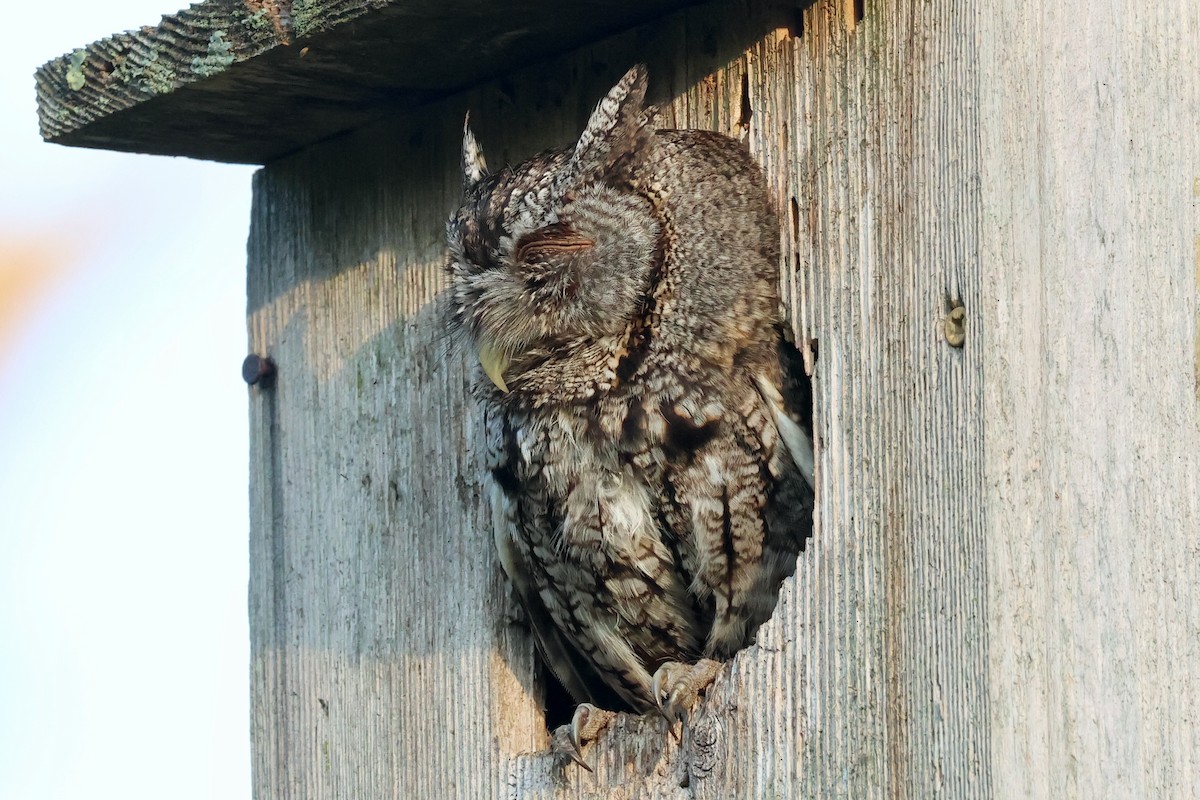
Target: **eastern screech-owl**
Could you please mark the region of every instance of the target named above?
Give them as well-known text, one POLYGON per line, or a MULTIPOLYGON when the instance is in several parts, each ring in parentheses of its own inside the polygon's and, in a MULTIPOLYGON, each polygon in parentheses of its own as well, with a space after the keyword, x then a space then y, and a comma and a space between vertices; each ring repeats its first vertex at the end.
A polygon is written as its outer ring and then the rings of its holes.
MULTIPOLYGON (((542 657, 576 701, 643 712, 657 706, 673 718, 684 712, 723 661, 748 644, 775 607, 779 587, 811 532, 813 460, 809 385, 798 355, 782 333, 778 287, 779 228, 758 167, 736 140, 701 130, 654 130, 654 109, 645 107, 646 71, 641 65, 630 70, 598 105, 576 145, 491 173, 469 128, 464 130, 465 200, 448 224, 449 323, 483 365, 477 390, 486 421, 495 540, 502 564, 529 618, 542 657)), ((570 731, 577 751, 592 706, 581 706, 570 731)))

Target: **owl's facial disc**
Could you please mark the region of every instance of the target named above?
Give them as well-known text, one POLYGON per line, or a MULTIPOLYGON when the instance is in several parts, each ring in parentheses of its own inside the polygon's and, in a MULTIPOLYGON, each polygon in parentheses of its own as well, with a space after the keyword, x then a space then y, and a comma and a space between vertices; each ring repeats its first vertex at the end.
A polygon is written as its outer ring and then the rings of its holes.
POLYGON ((488 378, 504 393, 508 393, 509 389, 504 378, 504 373, 511 363, 511 356, 494 342, 489 340, 484 340, 479 345, 478 354, 481 365, 488 378))

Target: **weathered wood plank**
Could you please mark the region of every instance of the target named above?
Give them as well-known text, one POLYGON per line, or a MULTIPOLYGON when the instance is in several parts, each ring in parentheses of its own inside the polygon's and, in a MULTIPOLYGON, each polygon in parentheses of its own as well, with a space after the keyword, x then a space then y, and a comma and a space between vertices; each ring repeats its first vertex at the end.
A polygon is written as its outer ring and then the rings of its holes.
POLYGON ((982 165, 984 277, 988 301, 979 311, 989 346, 984 354, 989 562, 988 619, 992 757, 1000 797, 1196 797, 1200 791, 1200 400, 1196 391, 1200 284, 1200 162, 1194 134, 1200 127, 1200 12, 1194 4, 1064 3, 1037 6, 1009 1, 981 12, 980 67, 1007 88, 983 93, 982 165))
POLYGON ((45 63, 36 73, 40 131, 46 141, 70 145, 260 164, 392 113, 422 104, 655 17, 696 0, 621 0, 601 4, 583 0, 513 0, 498 4, 483 0, 334 0, 207 0, 163 19, 159 25, 112 36, 45 63))
MULTIPOLYGON (((279 364, 274 388, 253 393, 251 586, 254 776, 256 797, 494 797, 494 753, 528 750, 539 745, 541 718, 533 704, 509 701, 527 695, 518 678, 533 673, 527 642, 511 648, 500 580, 489 557, 490 535, 474 486, 465 481, 476 469, 470 414, 464 412, 465 376, 461 362, 447 360, 428 303, 440 282, 441 210, 413 191, 449 193, 448 175, 441 158, 379 159, 377 150, 358 149, 358 156, 340 152, 336 166, 318 153, 297 157, 258 175, 250 252, 251 342, 279 364), (343 180, 365 190, 346 192, 343 180)), ((452 158, 431 140, 428 153, 452 158)))

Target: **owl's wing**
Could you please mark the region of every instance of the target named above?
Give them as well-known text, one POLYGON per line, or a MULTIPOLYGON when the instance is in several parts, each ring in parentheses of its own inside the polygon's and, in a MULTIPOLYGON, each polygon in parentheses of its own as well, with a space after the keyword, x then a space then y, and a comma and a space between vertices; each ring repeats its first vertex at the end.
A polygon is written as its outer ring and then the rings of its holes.
POLYGON ((781 387, 776 387, 762 375, 757 378, 759 391, 770 412, 789 455, 810 489, 815 487, 815 458, 812 437, 812 407, 811 384, 805 371, 802 357, 788 335, 781 328, 779 336, 779 356, 781 372, 781 387))
POLYGON ((813 443, 812 390, 802 357, 787 331, 780 327, 777 346, 779 373, 771 378, 761 375, 756 377, 757 388, 778 435, 759 440, 775 439, 776 444, 765 448, 766 472, 771 482, 770 501, 763 510, 765 550, 792 554, 784 559, 788 569, 778 575, 793 573, 795 552, 804 550, 812 531, 812 519, 815 500, 815 457, 813 443))
POLYGON ((517 541, 523 523, 517 496, 517 451, 514 434, 500 409, 491 408, 484 412, 488 434, 488 483, 495 545, 502 567, 528 618, 528 623, 540 655, 555 677, 577 702, 594 702, 610 709, 619 708, 623 705, 581 653, 566 639, 551 616, 533 580, 535 569, 528 561, 517 541))
POLYGON ((811 435, 811 392, 799 353, 783 338, 771 351, 779 363, 762 362, 759 370, 727 395, 731 408, 748 410, 726 415, 717 435, 691 459, 677 464, 668 478, 674 499, 690 510, 675 526, 690 535, 695 555, 685 559, 685 568, 694 575, 693 588, 699 598, 713 597, 715 609, 705 653, 724 659, 751 642, 755 630, 773 614, 781 581, 795 571, 797 553, 804 549, 812 530, 814 459, 811 435))

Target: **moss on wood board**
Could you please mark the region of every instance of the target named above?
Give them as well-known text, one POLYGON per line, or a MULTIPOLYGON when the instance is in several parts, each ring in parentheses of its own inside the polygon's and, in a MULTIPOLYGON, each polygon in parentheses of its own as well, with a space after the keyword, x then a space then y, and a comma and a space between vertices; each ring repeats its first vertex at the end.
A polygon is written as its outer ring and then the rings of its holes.
POLYGON ((574 0, 518 0, 501 4, 474 0, 296 0, 289 5, 275 0, 209 0, 163 18, 159 25, 114 35, 47 62, 35 72, 42 138, 60 144, 260 164, 383 116, 398 108, 410 108, 663 14, 696 0, 622 0, 603 4, 574 0))

